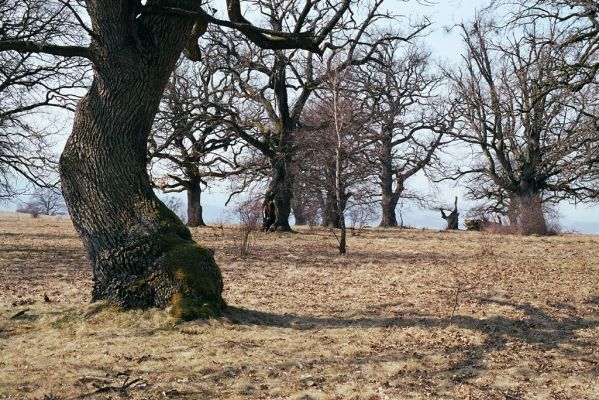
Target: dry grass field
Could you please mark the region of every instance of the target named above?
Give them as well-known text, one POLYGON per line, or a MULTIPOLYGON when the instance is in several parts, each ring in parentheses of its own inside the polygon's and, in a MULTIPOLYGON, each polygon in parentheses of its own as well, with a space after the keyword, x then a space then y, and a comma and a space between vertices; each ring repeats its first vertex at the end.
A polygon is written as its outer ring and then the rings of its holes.
POLYGON ((22 214, 0 213, 0 398, 55 399, 86 398, 195 399, 599 399, 599 237, 579 235, 528 237, 462 232, 368 229, 349 237, 347 257, 337 256, 334 237, 328 231, 302 229, 296 234, 259 234, 252 254, 243 260, 237 256, 234 227, 195 229, 195 239, 214 249, 225 279, 225 298, 231 309, 223 319, 173 324, 164 310, 122 312, 87 303, 91 289, 90 273, 81 244, 67 218, 45 217, 34 219, 22 214), (12 319, 20 310, 28 311, 12 319))

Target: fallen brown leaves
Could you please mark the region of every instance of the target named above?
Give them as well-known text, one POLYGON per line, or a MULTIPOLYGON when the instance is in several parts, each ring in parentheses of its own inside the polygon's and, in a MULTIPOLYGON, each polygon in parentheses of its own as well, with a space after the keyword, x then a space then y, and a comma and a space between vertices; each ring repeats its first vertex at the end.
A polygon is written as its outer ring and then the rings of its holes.
POLYGON ((0 214, 0 398, 104 398, 317 399, 599 399, 599 237, 576 235, 549 237, 527 237, 458 232, 371 229, 349 238, 347 257, 337 256, 335 239, 326 231, 301 229, 299 234, 261 234, 248 258, 238 258, 232 228, 206 228, 193 231, 197 240, 213 249, 223 271, 230 310, 225 318, 174 325, 161 310, 119 312, 107 307, 86 304, 91 289, 89 269, 81 246, 67 219, 47 218, 33 219, 21 214, 0 214))

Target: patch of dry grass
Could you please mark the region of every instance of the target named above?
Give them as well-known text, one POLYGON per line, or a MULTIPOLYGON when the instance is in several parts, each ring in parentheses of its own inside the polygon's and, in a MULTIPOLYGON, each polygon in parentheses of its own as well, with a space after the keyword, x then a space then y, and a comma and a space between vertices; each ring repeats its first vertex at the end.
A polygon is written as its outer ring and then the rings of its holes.
POLYGON ((548 237, 528 237, 459 232, 372 229, 350 238, 347 257, 337 256, 335 239, 326 231, 302 230, 297 234, 260 234, 252 255, 245 259, 237 258, 232 227, 195 229, 195 239, 214 249, 225 279, 225 298, 231 308, 226 318, 173 325, 161 310, 121 312, 86 303, 91 289, 89 268, 81 245, 68 219, 0 213, 0 398, 96 398, 351 399, 599 399, 599 236, 571 235, 548 237), (8 319, 23 308, 29 311, 14 320, 8 319))

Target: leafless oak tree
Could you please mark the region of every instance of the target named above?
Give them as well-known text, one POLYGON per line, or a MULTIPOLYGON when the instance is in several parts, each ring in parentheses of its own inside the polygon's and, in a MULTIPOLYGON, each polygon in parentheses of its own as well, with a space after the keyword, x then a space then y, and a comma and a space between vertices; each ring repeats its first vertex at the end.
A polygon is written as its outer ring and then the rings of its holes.
MULTIPOLYGON (((231 78, 232 104, 227 105, 234 109, 227 120, 240 137, 262 154, 269 161, 271 172, 269 186, 264 196, 265 222, 262 230, 290 231, 289 221, 294 187, 294 138, 305 106, 312 95, 322 85, 329 75, 353 66, 371 62, 377 48, 385 43, 407 40, 416 35, 423 29, 423 25, 413 27, 413 31, 404 37, 393 33, 383 34, 376 33, 376 24, 382 20, 389 21, 391 16, 382 9, 383 0, 377 0, 362 8, 363 2, 357 2, 355 12, 339 19, 329 33, 329 41, 323 52, 323 61, 318 60, 310 53, 294 50, 283 50, 271 51, 260 49, 243 37, 220 35, 222 49, 221 54, 220 71, 231 78), (333 59, 337 60, 334 71, 320 67, 330 65, 333 59), (339 54, 344 54, 345 59, 339 60, 339 54)), ((272 29, 279 30, 295 19, 301 19, 304 11, 301 2, 257 1, 255 6, 268 20, 272 29)), ((309 23, 312 30, 321 30, 326 21, 312 18, 309 23)))
MULTIPOLYGON (((164 307, 171 304, 174 316, 185 319, 218 314, 225 305, 221 297, 222 278, 212 254, 195 243, 185 225, 157 199, 147 174, 147 144, 152 124, 164 90, 182 52, 192 59, 199 59, 197 42, 211 23, 239 31, 259 46, 277 50, 297 47, 322 54, 325 39, 350 7, 351 0, 328 1, 307 1, 290 29, 280 32, 255 26, 243 16, 241 1, 227 0, 228 20, 219 19, 205 10, 201 2, 185 0, 113 0, 61 1, 55 0, 43 3, 68 7, 78 22, 78 32, 85 34, 85 42, 72 43, 63 33, 55 37, 4 34, 0 41, 0 52, 13 51, 25 54, 47 54, 61 57, 87 59, 93 63, 93 83, 77 107, 73 129, 60 159, 60 172, 63 190, 73 222, 85 245, 93 270, 93 300, 105 300, 126 307, 164 307), (315 16, 323 22, 317 31, 305 31, 315 16)), ((41 24, 51 23, 54 14, 43 12, 40 17, 41 24)), ((32 3, 32 10, 38 10, 41 5, 32 3)))
POLYGON ((376 159, 379 185, 381 189, 381 204, 382 214, 380 227, 397 227, 396 208, 399 201, 405 195, 406 181, 434 162, 440 164, 435 154, 440 145, 444 145, 444 134, 450 129, 453 122, 449 112, 450 108, 447 98, 441 96, 440 88, 442 81, 441 73, 434 73, 430 60, 431 55, 422 44, 413 44, 409 46, 401 46, 397 43, 392 43, 379 49, 377 63, 370 63, 360 68, 360 86, 363 93, 363 101, 371 116, 372 128, 377 131, 376 149, 373 155, 376 159))
POLYGON ((167 86, 155 121, 150 139, 149 152, 152 159, 151 168, 154 184, 165 193, 186 191, 187 195, 187 225, 191 227, 205 226, 202 213, 201 196, 209 181, 218 178, 224 178, 238 172, 239 158, 243 149, 235 143, 237 138, 221 123, 219 109, 213 105, 218 104, 224 94, 219 84, 222 82, 207 65, 183 60, 173 74, 167 86))
POLYGON ((486 200, 493 209, 508 216, 511 224, 519 226, 523 233, 544 233, 546 229, 544 206, 564 199, 585 200, 597 196, 597 186, 589 182, 589 175, 596 167, 598 161, 596 120, 597 110, 596 86, 589 84, 574 90, 561 79, 566 61, 576 56, 577 49, 558 44, 555 36, 559 31, 554 24, 546 21, 514 28, 495 34, 495 30, 481 16, 472 24, 459 25, 466 48, 463 64, 459 69, 448 74, 459 97, 458 113, 460 120, 454 135, 470 147, 473 155, 472 165, 458 169, 453 178, 467 177, 468 194, 472 199, 486 200))

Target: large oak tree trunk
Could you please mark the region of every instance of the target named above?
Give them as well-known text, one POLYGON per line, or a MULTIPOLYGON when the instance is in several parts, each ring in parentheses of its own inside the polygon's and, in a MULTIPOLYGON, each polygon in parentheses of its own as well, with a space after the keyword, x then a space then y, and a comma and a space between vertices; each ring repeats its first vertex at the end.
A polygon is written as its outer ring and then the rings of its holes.
POLYGON ((272 175, 271 180, 265 196, 264 219, 262 230, 265 231, 291 232, 292 230, 289 224, 289 218, 291 211, 293 177, 289 168, 289 160, 277 160, 271 161, 272 175))
POLYGON ((548 231, 540 193, 532 193, 528 192, 520 196, 519 201, 519 205, 520 229, 521 233, 527 235, 536 234, 545 235, 548 231))
POLYGON ((397 227, 396 209, 399 199, 399 195, 393 191, 393 167, 391 139, 388 137, 383 141, 381 151, 381 168, 380 181, 382 196, 381 202, 382 216, 379 226, 382 227, 397 227))
POLYGON ((396 215, 396 209, 398 202, 399 197, 392 193, 391 194, 383 193, 381 202, 382 214, 381 221, 379 225, 381 227, 397 227, 398 225, 396 215))
POLYGON ((537 234, 543 235, 548 233, 544 212, 542 208, 542 204, 535 198, 524 198, 522 202, 523 206, 523 212, 521 215, 521 230, 524 235, 537 234))
POLYGON ((325 206, 322 212, 323 213, 321 227, 335 228, 337 229, 341 228, 341 219, 339 211, 337 205, 336 197, 334 192, 326 188, 325 206))
POLYGON ((187 225, 190 227, 205 227, 206 225, 203 219, 203 209, 201 204, 201 200, 202 190, 201 184, 198 179, 198 181, 192 181, 187 189, 187 219, 188 217, 187 225))
POLYGON ((295 226, 302 226, 308 224, 308 220, 306 215, 305 204, 302 200, 302 196, 296 192, 293 196, 291 201, 291 205, 295 221, 295 226))
POLYGON ((135 13, 131 10, 107 9, 92 9, 89 14, 98 26, 99 37, 93 44, 97 53, 92 86, 77 107, 73 129, 60 160, 60 169, 63 191, 75 228, 82 238, 92 265, 93 275, 92 301, 105 300, 126 308, 171 307, 174 316, 185 319, 219 314, 225 305, 221 297, 223 287, 221 274, 210 251, 199 247, 193 240, 187 227, 154 196, 146 170, 146 145, 152 122, 165 86, 194 22, 189 18, 153 15, 143 15, 134 23, 108 23, 135 13), (134 33, 128 28, 134 25, 140 28, 134 33))

